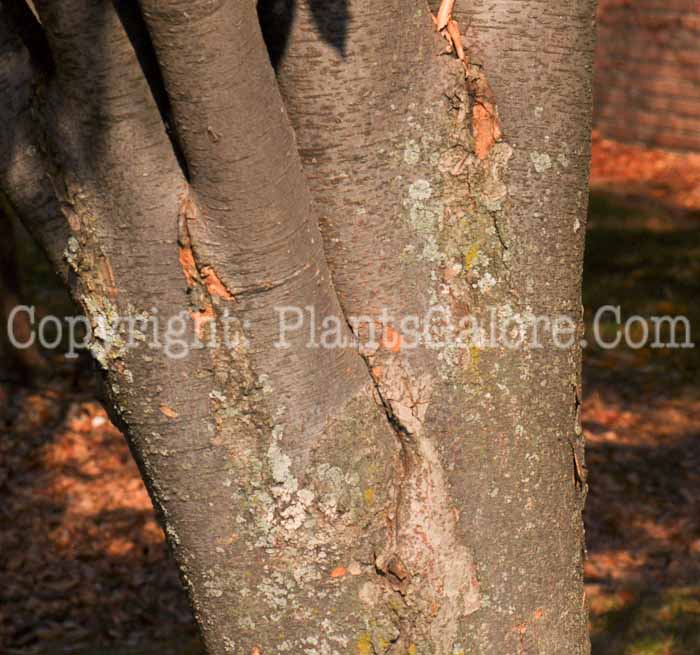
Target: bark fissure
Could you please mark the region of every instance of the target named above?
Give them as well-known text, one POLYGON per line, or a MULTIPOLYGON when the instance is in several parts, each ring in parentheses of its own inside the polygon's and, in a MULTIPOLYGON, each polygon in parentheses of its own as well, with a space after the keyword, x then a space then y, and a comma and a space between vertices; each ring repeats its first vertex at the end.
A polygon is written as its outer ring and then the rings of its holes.
POLYGON ((377 573, 386 583, 388 593, 396 596, 398 604, 393 604, 399 634, 383 649, 374 648, 376 653, 405 653, 417 648, 427 648, 436 655, 451 655, 463 619, 482 607, 475 561, 458 534, 459 513, 454 504, 440 456, 429 434, 423 434, 423 428, 433 389, 433 381, 427 374, 419 375, 394 343, 398 337, 389 326, 381 327, 392 336, 389 340, 382 337, 379 342, 390 346, 374 352, 360 349, 372 382, 376 402, 382 410, 399 446, 399 466, 393 482, 393 509, 389 512, 388 538, 384 548, 375 554, 374 566, 377 573))

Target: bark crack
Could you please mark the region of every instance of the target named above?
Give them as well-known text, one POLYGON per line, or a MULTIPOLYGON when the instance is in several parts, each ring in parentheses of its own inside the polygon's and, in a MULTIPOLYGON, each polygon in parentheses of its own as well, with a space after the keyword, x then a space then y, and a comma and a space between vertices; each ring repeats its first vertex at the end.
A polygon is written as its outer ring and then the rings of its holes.
MULTIPOLYGON (((377 404, 381 407, 400 447, 400 463, 395 482, 394 501, 389 522, 389 535, 384 549, 375 555, 375 571, 385 580, 388 594, 400 596, 400 604, 389 601, 396 611, 399 635, 396 642, 397 652, 410 652, 410 645, 424 645, 437 655, 449 655, 452 650, 461 619, 479 609, 481 604, 475 565, 471 553, 461 541, 457 527, 459 515, 451 500, 448 481, 433 440, 422 432, 433 389, 433 381, 430 376, 416 372, 400 349, 386 346, 375 350, 360 349, 374 387, 377 404)), ((392 328, 384 325, 384 332, 394 333, 392 328)))
POLYGON ((211 308, 214 297, 235 301, 236 297, 223 281, 211 265, 197 261, 195 249, 192 243, 188 222, 197 218, 197 208, 187 189, 181 199, 180 212, 178 218, 178 234, 179 258, 188 286, 191 290, 200 287, 206 290, 209 301, 208 307, 211 308))

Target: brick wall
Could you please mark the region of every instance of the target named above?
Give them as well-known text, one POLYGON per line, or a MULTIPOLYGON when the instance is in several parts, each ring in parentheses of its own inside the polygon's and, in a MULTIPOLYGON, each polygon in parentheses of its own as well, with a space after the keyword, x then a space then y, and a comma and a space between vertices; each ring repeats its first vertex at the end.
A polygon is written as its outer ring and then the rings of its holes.
POLYGON ((700 151, 700 0, 599 0, 599 14, 595 88, 595 124, 603 136, 625 142, 682 151, 700 151))

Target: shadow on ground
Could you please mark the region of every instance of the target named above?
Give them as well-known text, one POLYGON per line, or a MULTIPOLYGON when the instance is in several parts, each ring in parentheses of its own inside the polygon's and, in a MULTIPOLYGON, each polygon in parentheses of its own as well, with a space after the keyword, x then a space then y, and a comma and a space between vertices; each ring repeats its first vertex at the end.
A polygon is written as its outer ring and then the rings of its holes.
MULTIPOLYGON (((97 380, 87 356, 66 361, 61 354, 67 343, 63 343, 54 354, 44 353, 52 364, 29 384, 18 384, 5 358, 0 358, 0 646, 2 654, 67 653, 85 652, 94 655, 158 654, 191 655, 202 652, 192 615, 145 490, 122 435, 112 426, 98 400, 97 380)), ((77 312, 27 235, 19 229, 16 243, 25 303, 39 307, 38 318, 49 313, 62 317, 77 312)))
MULTIPOLYGON (((617 348, 610 351, 592 344, 584 354, 585 389, 583 411, 590 489, 586 513, 588 552, 586 579, 591 611, 593 655, 693 655, 700 652, 700 364, 698 348, 617 348)), ((689 339, 680 323, 672 330, 667 323, 658 340, 668 343, 673 331, 678 344, 693 340, 692 327, 700 326, 700 215, 654 200, 607 192, 592 193, 588 231, 584 289, 588 342, 592 342, 595 311, 603 305, 620 305, 623 322, 632 316, 687 316, 691 330, 689 339)), ((604 340, 612 341, 620 328, 608 313, 599 328, 604 340)), ((641 320, 629 331, 633 339, 642 342, 645 328, 641 320)), ((653 323, 647 321, 651 341, 655 340, 653 323)))

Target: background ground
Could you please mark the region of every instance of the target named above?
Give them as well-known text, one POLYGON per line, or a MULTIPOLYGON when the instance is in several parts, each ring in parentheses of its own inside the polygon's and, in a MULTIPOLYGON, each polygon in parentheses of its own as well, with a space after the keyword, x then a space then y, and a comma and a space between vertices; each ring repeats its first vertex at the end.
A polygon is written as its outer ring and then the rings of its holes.
MULTIPOLYGON (((0 616, 0 653, 30 655, 86 652, 95 655, 201 654, 187 604, 145 491, 121 434, 111 425, 97 400, 95 381, 85 360, 70 363, 57 359, 58 374, 33 389, 13 381, 11 371, 0 372, 0 616)), ((594 655, 698 655, 700 644, 700 350, 604 350, 589 348, 585 352, 583 417, 587 441, 590 490, 586 515, 589 557, 586 570, 594 655)), ((621 304, 623 315, 686 314, 700 330, 700 156, 681 156, 624 146, 595 137, 592 171, 592 198, 588 234, 584 294, 589 332, 593 308, 606 304, 621 304)), ((23 276, 31 301, 51 311, 74 312, 67 300, 49 283, 50 275, 35 255, 27 254, 36 263, 23 276)), ((603 326, 609 336, 615 326, 603 326)))

